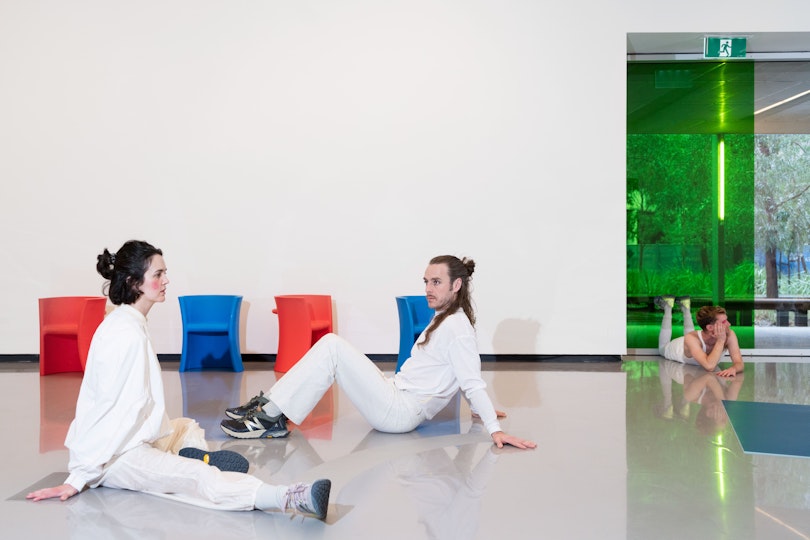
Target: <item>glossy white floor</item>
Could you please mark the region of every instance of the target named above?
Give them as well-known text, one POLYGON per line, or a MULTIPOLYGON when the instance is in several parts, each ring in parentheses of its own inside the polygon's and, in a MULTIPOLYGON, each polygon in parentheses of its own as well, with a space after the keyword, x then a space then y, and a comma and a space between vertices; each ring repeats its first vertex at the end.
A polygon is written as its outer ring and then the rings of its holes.
POLYGON ((716 398, 806 404, 810 365, 781 360, 748 364, 745 376, 733 384, 716 384, 716 379, 655 360, 594 364, 511 364, 484 372, 496 405, 509 413, 504 429, 539 442, 536 450, 497 452, 472 420, 462 399, 459 414, 451 408, 418 431, 403 436, 373 432, 337 387, 287 440, 240 441, 228 438, 217 428, 222 409, 272 385, 274 372, 252 368, 241 374, 214 372, 178 374, 175 363, 163 367, 170 416, 195 416, 206 429, 212 447, 240 451, 251 461, 251 472, 269 482, 282 483, 328 477, 334 481, 327 522, 290 515, 206 510, 147 495, 101 488, 84 492, 68 501, 27 502, 21 498, 33 485, 61 480, 66 470, 67 453, 62 444, 81 379, 76 373, 40 378, 34 368, 0 368, 0 408, 5 424, 0 520, 3 538, 147 539, 298 538, 344 539, 501 538, 591 539, 740 538, 786 539, 810 537, 810 460, 744 454, 716 398))

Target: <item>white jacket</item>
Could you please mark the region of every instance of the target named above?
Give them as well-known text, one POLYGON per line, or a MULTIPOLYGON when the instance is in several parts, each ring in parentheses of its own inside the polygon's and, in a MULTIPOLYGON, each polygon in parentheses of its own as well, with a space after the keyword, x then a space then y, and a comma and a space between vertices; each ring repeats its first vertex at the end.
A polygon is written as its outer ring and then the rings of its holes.
POLYGON ((456 392, 461 389, 469 402, 472 410, 478 414, 490 434, 501 430, 493 405, 486 391, 486 385, 481 376, 481 362, 474 329, 464 311, 458 311, 447 317, 431 335, 430 340, 425 346, 419 346, 424 340, 425 334, 420 335, 411 351, 411 355, 394 378, 397 388, 425 397, 422 403, 428 420, 444 408, 456 392))
POLYGON ((121 305, 108 315, 98 328, 92 340, 85 371, 76 407, 76 416, 69 429, 65 443, 70 452, 68 484, 80 491, 86 486, 95 487, 102 483, 105 468, 120 455, 144 443, 150 443, 170 433, 171 429, 166 413, 160 367, 148 334, 146 317, 131 305, 121 305))

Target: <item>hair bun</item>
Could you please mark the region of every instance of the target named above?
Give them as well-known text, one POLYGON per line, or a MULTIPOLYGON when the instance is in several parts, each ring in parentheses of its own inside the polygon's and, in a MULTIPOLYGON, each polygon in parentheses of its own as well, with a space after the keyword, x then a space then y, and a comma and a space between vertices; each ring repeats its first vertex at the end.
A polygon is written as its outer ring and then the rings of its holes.
POLYGON ((464 257, 461 261, 467 270, 469 276, 471 277, 475 269, 475 264, 474 260, 464 257))
POLYGON ((100 275, 106 279, 111 279, 113 272, 115 259, 113 254, 112 254, 105 248, 103 252, 97 256, 97 270, 100 275))

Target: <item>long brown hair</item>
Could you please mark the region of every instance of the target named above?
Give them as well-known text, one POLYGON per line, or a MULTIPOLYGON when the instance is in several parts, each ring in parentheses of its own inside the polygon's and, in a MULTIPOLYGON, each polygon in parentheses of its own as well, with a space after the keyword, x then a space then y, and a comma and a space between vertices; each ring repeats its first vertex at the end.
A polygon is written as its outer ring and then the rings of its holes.
POLYGON ((436 315, 426 331, 424 341, 419 346, 423 346, 429 342, 432 332, 450 315, 462 309, 472 325, 475 326, 475 316, 471 301, 470 288, 470 281, 475 268, 475 263, 472 259, 464 258, 460 259, 451 255, 443 255, 432 258, 429 264, 445 264, 448 269, 451 286, 457 279, 461 278, 461 287, 446 309, 436 315))

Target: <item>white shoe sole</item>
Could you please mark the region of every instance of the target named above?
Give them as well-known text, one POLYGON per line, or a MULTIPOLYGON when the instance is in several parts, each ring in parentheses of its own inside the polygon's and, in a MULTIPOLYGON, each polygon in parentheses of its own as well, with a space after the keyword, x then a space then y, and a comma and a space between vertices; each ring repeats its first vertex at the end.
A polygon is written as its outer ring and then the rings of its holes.
POLYGON ((257 430, 241 432, 232 430, 220 424, 220 428, 228 435, 235 438, 244 439, 276 438, 284 438, 288 436, 290 432, 287 430, 282 432, 280 431, 272 433, 268 431, 257 430))

